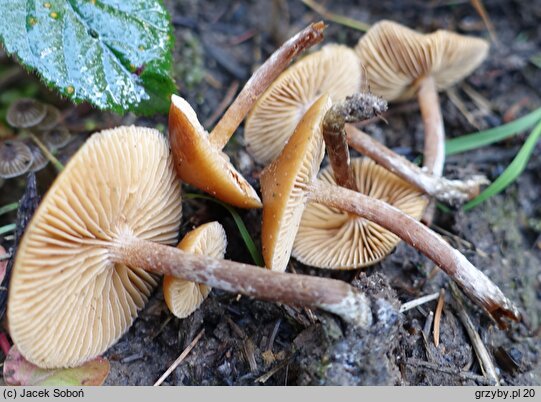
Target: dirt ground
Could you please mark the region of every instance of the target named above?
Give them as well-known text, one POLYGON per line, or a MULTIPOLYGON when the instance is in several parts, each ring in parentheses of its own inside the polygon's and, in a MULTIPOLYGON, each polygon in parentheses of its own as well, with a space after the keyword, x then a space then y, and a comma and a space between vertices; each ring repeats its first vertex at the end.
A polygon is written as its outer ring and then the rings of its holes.
MULTIPOLYGON (((289 270, 351 281, 370 295, 375 307, 375 326, 362 332, 323 312, 271 304, 214 290, 200 309, 183 321, 170 316, 158 289, 127 334, 105 354, 112 366, 106 385, 152 385, 202 329, 204 333, 188 356, 163 384, 170 385, 458 385, 488 384, 458 313, 462 309, 452 301, 448 278, 430 261, 411 248, 401 243, 389 257, 369 269, 346 272, 318 271, 292 260, 289 270), (436 302, 431 302, 402 314, 397 311, 401 303, 446 289, 439 347, 435 347, 429 325, 436 302)), ((492 357, 503 385, 541 385, 541 203, 541 144, 537 145, 527 168, 515 184, 470 212, 438 212, 433 226, 495 282, 520 307, 524 320, 500 331, 488 317, 470 303, 464 306, 492 357)), ((212 126, 211 116, 235 81, 242 85, 253 71, 286 37, 321 17, 298 1, 224 1, 170 0, 165 3, 172 16, 176 36, 175 67, 179 93, 191 103, 206 127, 212 126)), ((451 137, 502 124, 541 106, 541 70, 529 60, 541 52, 541 1, 484 0, 485 5, 496 29, 499 45, 492 45, 488 60, 456 90, 469 115, 463 114, 444 92, 440 95, 447 136, 451 137), (470 86, 490 103, 481 109, 468 94, 470 86)), ((426 33, 441 28, 489 38, 484 24, 468 0, 440 1, 334 1, 323 2, 331 11, 369 23, 389 18, 426 33)), ((419 155, 423 141, 423 130, 416 102, 389 106, 388 124, 380 122, 364 127, 373 137, 413 160, 419 155)), ((505 169, 525 139, 525 133, 491 147, 447 158, 445 174, 452 178, 481 172, 493 180, 505 169)), ((230 239, 226 258, 252 262, 232 219, 224 209, 206 200, 185 201, 183 231, 213 219, 222 222, 230 239)), ((97 127, 134 123, 166 129, 166 116, 150 118, 121 117, 81 107, 71 114, 72 121, 90 121, 97 127)), ((260 168, 243 149, 243 136, 241 128, 226 149, 235 164, 257 189, 260 168)), ((325 43, 337 42, 353 46, 363 33, 329 22, 325 43)), ((20 199, 26 180, 8 180, 0 191, 0 206, 20 199)), ((261 211, 239 211, 255 241, 259 242, 261 211)), ((77 140, 61 156, 65 161, 89 135, 88 125, 80 124, 77 140)), ((37 175, 39 191, 44 192, 54 176, 52 167, 37 175)), ((36 97, 71 108, 43 89, 36 97)), ((14 222, 13 214, 1 217, 0 224, 14 222)), ((12 244, 4 239, 6 248, 12 244)))

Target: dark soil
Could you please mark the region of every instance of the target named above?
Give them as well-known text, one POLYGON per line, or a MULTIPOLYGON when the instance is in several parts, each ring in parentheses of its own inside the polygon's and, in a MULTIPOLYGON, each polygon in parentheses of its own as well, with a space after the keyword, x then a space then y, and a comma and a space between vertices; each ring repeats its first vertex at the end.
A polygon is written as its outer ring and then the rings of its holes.
MULTIPOLYGON (((205 334, 164 384, 176 385, 469 385, 490 383, 483 374, 469 338, 457 314, 447 278, 432 262, 402 243, 385 261, 363 271, 335 272, 315 270, 292 261, 289 268, 299 272, 344 279, 365 290, 374 304, 374 327, 360 332, 327 313, 271 304, 214 290, 200 309, 183 321, 170 316, 158 289, 128 333, 105 354, 112 364, 107 385, 152 385, 202 329, 205 334), (397 311, 401 303, 442 289, 446 289, 439 347, 435 346, 428 322, 437 302, 431 302, 402 314, 397 311)), ((524 320, 503 332, 481 311, 467 302, 465 307, 495 362, 502 383, 512 385, 541 385, 541 203, 541 144, 538 144, 526 169, 516 183, 470 212, 437 213, 434 226, 475 265, 485 272, 522 311, 524 320)), ((242 85, 257 66, 288 36, 320 17, 298 1, 223 1, 171 0, 165 2, 171 14, 177 40, 175 52, 177 80, 180 94, 193 105, 203 123, 212 115, 235 80, 242 85)), ((541 70, 529 60, 541 52, 541 1, 484 0, 484 4, 496 28, 500 46, 492 46, 489 59, 465 81, 490 103, 484 110, 469 97, 463 84, 456 91, 471 114, 469 121, 444 92, 440 97, 448 138, 501 124, 541 106, 541 70)), ((325 4, 331 11, 372 24, 383 18, 392 19, 426 33, 441 28, 489 38, 483 22, 468 1, 379 1, 335 1, 325 4)), ((422 148, 423 131, 416 102, 390 106, 387 126, 382 121, 365 127, 375 138, 414 160, 422 148)), ((510 162, 525 138, 525 134, 481 150, 448 158, 445 173, 452 178, 480 172, 494 180, 510 162)), ((183 231, 213 219, 222 222, 230 239, 226 258, 252 262, 232 219, 223 208, 209 201, 193 200, 185 202, 183 231)), ((96 122, 98 127, 134 123, 166 129, 166 116, 136 119, 130 115, 121 118, 82 107, 75 108, 70 120, 96 122)), ((226 148, 234 163, 257 189, 260 168, 243 149, 243 137, 241 128, 226 148)), ((329 22, 325 41, 354 45, 363 33, 329 22)), ((20 199, 25 186, 24 180, 10 180, 1 188, 0 205, 20 199)), ((255 240, 259 241, 260 211, 239 211, 255 240)), ((43 194, 54 176, 52 168, 37 176, 39 188, 43 194)), ((41 89, 38 97, 68 109, 72 108, 41 89)), ((90 133, 84 130, 63 157, 67 159, 90 133)), ((14 222, 15 214, 2 217, 1 224, 14 222)), ((9 239, 2 242, 7 249, 12 244, 9 239)))

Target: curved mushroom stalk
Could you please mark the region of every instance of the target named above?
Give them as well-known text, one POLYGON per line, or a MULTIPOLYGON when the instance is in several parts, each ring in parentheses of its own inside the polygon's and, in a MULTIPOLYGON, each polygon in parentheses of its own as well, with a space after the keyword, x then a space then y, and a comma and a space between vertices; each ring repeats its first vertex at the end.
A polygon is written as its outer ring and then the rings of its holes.
POLYGON ((433 261, 459 285, 469 298, 485 309, 501 328, 506 328, 504 317, 519 321, 520 314, 512 302, 508 300, 497 286, 484 274, 474 266, 457 250, 453 248, 440 236, 410 216, 384 202, 338 186, 327 185, 317 180, 305 189, 309 192, 309 201, 318 203, 352 213, 378 224, 394 233, 407 243, 421 252, 433 261))
POLYGON ((323 40, 324 22, 319 22, 310 25, 285 43, 258 69, 246 84, 241 92, 222 117, 209 135, 199 122, 196 114, 188 103, 178 96, 173 95, 169 118, 169 135, 177 172, 182 180, 232 205, 243 208, 261 208, 261 202, 256 192, 244 177, 234 168, 226 154, 222 150, 241 122, 260 96, 295 56, 307 48, 323 40))
POLYGON ((325 25, 322 21, 312 24, 297 34, 282 45, 253 75, 243 88, 239 95, 227 110, 209 135, 209 140, 214 147, 222 149, 227 143, 234 132, 260 96, 272 83, 287 66, 298 54, 323 40, 323 32, 325 25))
POLYGON ((421 190, 427 194, 452 205, 460 205, 478 195, 480 191, 480 187, 489 183, 485 176, 480 175, 476 175, 464 180, 450 180, 430 174, 424 168, 420 168, 403 157, 395 153, 360 130, 351 125, 346 124, 347 142, 354 149, 372 159, 385 168, 421 190))
POLYGON ((227 260, 220 260, 209 257, 187 253, 177 248, 169 247, 131 237, 122 239, 111 248, 115 261, 131 266, 136 266, 146 270, 204 284, 216 288, 264 300, 302 306, 316 307, 338 315, 352 324, 365 328, 371 324, 372 315, 369 301, 363 293, 348 284, 337 280, 269 271, 258 267, 227 260))

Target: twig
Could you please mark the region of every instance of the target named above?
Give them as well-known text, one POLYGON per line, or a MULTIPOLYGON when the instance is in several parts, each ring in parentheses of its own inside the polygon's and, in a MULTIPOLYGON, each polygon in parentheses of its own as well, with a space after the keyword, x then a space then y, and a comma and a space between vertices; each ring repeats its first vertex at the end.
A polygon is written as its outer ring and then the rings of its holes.
POLYGON ((460 86, 464 92, 476 105, 479 109, 483 110, 487 114, 494 110, 494 107, 492 103, 471 86, 465 82, 462 82, 460 86))
POLYGON ((478 359, 483 373, 487 379, 496 385, 500 385, 496 370, 489 353, 476 330, 474 325, 464 307, 463 300, 459 290, 452 282, 450 285, 453 297, 456 303, 456 309, 460 319, 466 330, 469 336, 478 359))
POLYGON ((220 103, 209 118, 205 120, 204 125, 206 127, 210 127, 215 123, 219 116, 221 116, 224 111, 229 105, 232 101, 239 87, 239 81, 235 80, 229 87, 224 97, 220 103))
POLYGON ((433 370, 456 376, 462 379, 467 380, 472 380, 477 382, 481 385, 496 385, 485 377, 476 374, 471 372, 465 372, 455 368, 449 367, 445 367, 432 363, 413 358, 406 359, 406 364, 433 370))
POLYGON ((285 359, 285 360, 281 362, 271 369, 271 370, 257 378, 256 378, 254 382, 259 382, 263 384, 267 381, 276 373, 280 370, 285 367, 290 363, 290 359, 285 359))
POLYGON ((422 333, 423 342, 425 347, 427 359, 431 361, 435 360, 433 355, 432 353, 431 346, 428 340, 429 338, 430 330, 432 327, 433 322, 434 318, 434 312, 430 311, 425 322, 425 324, 423 328, 422 333))
POLYGON ((472 113, 469 112, 464 103, 460 98, 455 88, 447 88, 446 93, 449 99, 462 114, 473 127, 479 131, 481 131, 481 127, 480 127, 472 113))
POLYGON ((178 366, 186 357, 195 346, 200 339, 204 334, 205 330, 203 328, 194 339, 188 346, 179 356, 167 370, 156 382, 153 386, 160 386, 163 382, 178 366))
POLYGON ((440 327, 441 317, 443 309, 444 303, 444 297, 445 293, 444 289, 441 289, 439 293, 439 297, 435 312, 434 319, 434 329, 433 334, 434 344, 437 348, 439 345, 440 331, 440 327))
POLYGON ((496 31, 492 22, 481 0, 471 0, 471 4, 475 9, 482 19, 488 31, 492 41, 496 46, 500 46, 500 44, 496 31))
POLYGON ((279 328, 281 324, 281 318, 279 318, 276 322, 274 326, 273 330, 269 339, 268 344, 266 350, 272 352, 273 345, 278 332, 279 328))
POLYGON ((344 16, 328 11, 325 7, 319 4, 312 0, 301 0, 305 5, 315 11, 319 14, 324 18, 328 20, 344 26, 358 30, 364 32, 368 31, 370 25, 366 23, 344 16))
POLYGON ((432 294, 426 295, 421 297, 402 304, 399 310, 400 313, 403 313, 418 306, 422 305, 428 302, 435 300, 439 297, 440 292, 437 292, 432 294))

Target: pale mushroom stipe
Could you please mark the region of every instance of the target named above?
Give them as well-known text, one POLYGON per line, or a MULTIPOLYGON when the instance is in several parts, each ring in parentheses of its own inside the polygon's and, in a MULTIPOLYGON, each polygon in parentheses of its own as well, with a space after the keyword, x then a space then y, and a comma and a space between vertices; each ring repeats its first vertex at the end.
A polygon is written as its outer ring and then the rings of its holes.
MULTIPOLYGON (((424 154, 424 165, 428 172, 436 176, 442 176, 445 156, 445 133, 438 95, 438 91, 455 84, 473 71, 487 57, 489 45, 485 40, 457 34, 441 30, 425 35, 421 34, 394 22, 383 20, 372 26, 369 30, 358 42, 356 50, 366 70, 372 92, 389 101, 401 101, 417 96, 425 129, 424 154)), ((424 218, 428 222, 432 221, 433 207, 431 207, 424 218)))
POLYGON ((258 195, 248 182, 231 164, 228 156, 221 151, 259 97, 282 71, 286 68, 290 61, 305 49, 321 41, 325 26, 321 21, 310 25, 283 44, 253 75, 213 129, 209 135, 200 123, 195 112, 188 103, 178 96, 173 95, 169 118, 169 133, 172 150, 175 157, 175 166, 178 174, 181 179, 223 201, 242 208, 257 208, 262 206, 258 195))

